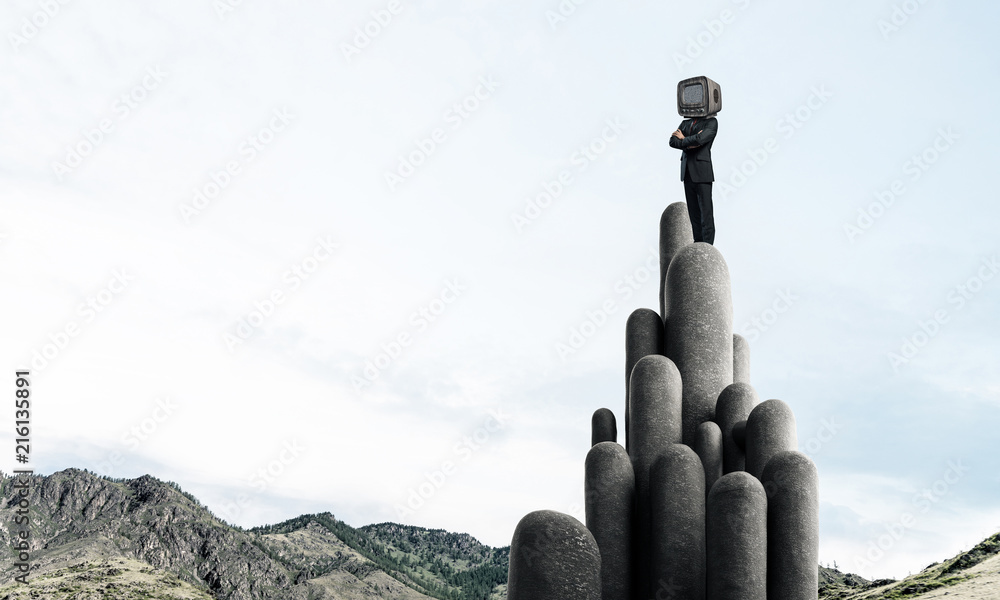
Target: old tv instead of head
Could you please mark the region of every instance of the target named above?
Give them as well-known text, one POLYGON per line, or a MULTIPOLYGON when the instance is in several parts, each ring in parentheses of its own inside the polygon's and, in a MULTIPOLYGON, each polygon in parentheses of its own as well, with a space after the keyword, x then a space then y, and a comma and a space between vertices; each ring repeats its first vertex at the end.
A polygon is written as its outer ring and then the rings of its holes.
POLYGON ((717 113, 722 109, 722 97, 720 85, 705 76, 699 76, 679 81, 677 89, 677 101, 678 113, 684 117, 703 117, 717 113))

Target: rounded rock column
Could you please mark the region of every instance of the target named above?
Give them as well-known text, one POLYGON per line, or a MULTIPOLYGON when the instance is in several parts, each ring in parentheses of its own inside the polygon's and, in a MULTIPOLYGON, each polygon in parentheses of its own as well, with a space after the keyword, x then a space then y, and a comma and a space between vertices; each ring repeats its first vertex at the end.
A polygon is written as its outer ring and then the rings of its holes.
POLYGON ((636 486, 636 507, 633 519, 634 594, 639 598, 648 598, 650 532, 649 485, 649 473, 652 463, 660 453, 681 440, 682 413, 681 408, 682 389, 680 374, 671 360, 661 355, 645 356, 637 362, 632 372, 630 391, 630 403, 632 419, 631 444, 628 452, 632 463, 636 486))
POLYGON ((752 410, 747 420, 746 429, 746 470, 759 479, 768 460, 780 451, 797 449, 797 440, 794 414, 788 405, 780 400, 772 399, 761 403, 752 410))
POLYGON ((660 315, 665 321, 667 314, 665 283, 669 265, 674 255, 683 247, 694 242, 692 229, 687 207, 685 202, 676 202, 667 206, 661 215, 659 233, 660 282, 659 289, 660 315))
POLYGON ((664 330, 662 320, 656 312, 645 308, 640 308, 632 312, 626 323, 625 348, 625 383, 626 387, 625 426, 625 446, 627 451, 630 446, 630 428, 629 399, 630 377, 635 364, 642 358, 648 355, 662 354, 664 330))
POLYGON ((693 449, 699 458, 704 470, 704 486, 707 492, 723 474, 723 442, 721 430, 715 422, 707 421, 699 425, 696 431, 695 443, 693 449))
POLYGON ((734 359, 733 382, 750 383, 750 349, 747 340, 739 334, 733 334, 733 355, 734 359))
POLYGON ((707 600, 767 600, 767 501, 762 484, 747 472, 734 472, 724 476, 716 482, 708 495, 706 517, 707 545, 707 600))
POLYGON ((787 450, 776 453, 767 463, 763 471, 762 482, 768 501, 767 516, 767 589, 769 598, 794 598, 798 600, 818 600, 818 475, 814 464, 807 456, 799 452, 787 450))
POLYGON ((693 445, 696 428, 701 423, 714 418, 716 400, 725 387, 733 382, 732 301, 728 268, 721 254, 713 245, 697 241, 680 249, 671 261, 667 274, 666 287, 668 313, 665 330, 665 355, 675 362, 684 383, 683 394, 683 443, 693 445))
POLYGON ((754 407, 758 402, 757 392, 748 383, 734 382, 723 390, 717 401, 715 419, 721 430, 723 443, 723 474, 745 470, 745 453, 742 445, 738 444, 733 434, 735 426, 742 421, 746 421, 754 407))
POLYGON ((507 600, 601 600, 601 559, 597 544, 593 536, 585 526, 573 517, 553 511, 543 510, 530 513, 521 519, 514 531, 510 552, 507 600))
POLYGON ((585 487, 586 525, 596 540, 601 556, 602 600, 631 600, 631 583, 632 518, 634 502, 634 476, 631 462, 623 447, 616 443, 605 441, 593 446, 587 456, 585 466, 585 487))
POLYGON ((642 598, 672 598, 688 600, 705 600, 706 572, 705 480, 701 461, 694 451, 682 444, 672 444, 654 461, 650 476, 651 537, 649 594, 642 598))
POLYGON ((592 447, 602 442, 617 442, 617 433, 616 420, 613 412, 606 408, 601 408, 596 410, 592 417, 592 447))

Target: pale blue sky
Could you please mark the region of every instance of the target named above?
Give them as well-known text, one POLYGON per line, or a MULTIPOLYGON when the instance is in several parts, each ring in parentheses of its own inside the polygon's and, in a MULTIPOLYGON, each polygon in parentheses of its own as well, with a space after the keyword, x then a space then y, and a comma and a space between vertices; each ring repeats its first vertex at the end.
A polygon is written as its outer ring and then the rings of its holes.
POLYGON ((220 14, 224 1, 91 5, 70 2, 48 16, 37 2, 8 2, 2 14, 0 176, 3 361, 11 371, 35 360, 34 465, 43 474, 73 466, 130 478, 145 473, 176 481, 220 515, 246 527, 327 509, 354 526, 389 520, 470 533, 492 545, 506 545, 519 517, 541 507, 582 515, 582 478, 592 410, 604 406, 623 416, 623 323, 633 308, 657 306, 655 282, 640 283, 664 206, 683 199, 676 154, 666 139, 679 122, 673 97, 678 79, 705 74, 721 84, 725 96, 715 145, 717 241, 732 274, 736 329, 752 336, 752 380, 761 397, 785 399, 796 412, 801 446, 818 464, 821 484, 821 560, 871 577, 904 576, 1000 530, 998 325, 996 140, 997 6, 984 2, 699 2, 362 2, 347 6, 305 1, 272 4, 248 0, 220 14), (577 352, 557 351, 589 316, 602 323, 577 352), (563 176, 564 186, 550 206, 527 214, 526 204, 563 176), (906 363, 891 364, 907 339, 920 346, 906 363), (396 509, 423 489, 422 505, 403 515, 396 509), (378 376, 365 381, 366 361, 379 362, 378 376), (400 156, 421 163, 400 175, 400 156), (888 206, 870 206, 895 188, 888 206))

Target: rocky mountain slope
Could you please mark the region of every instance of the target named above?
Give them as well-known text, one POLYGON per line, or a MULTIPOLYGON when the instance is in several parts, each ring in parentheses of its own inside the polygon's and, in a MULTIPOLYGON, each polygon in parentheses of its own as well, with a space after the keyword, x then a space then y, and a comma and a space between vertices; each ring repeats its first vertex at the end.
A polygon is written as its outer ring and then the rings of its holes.
MULTIPOLYGON (((246 531, 223 522, 175 484, 147 476, 126 480, 108 479, 72 468, 46 476, 32 476, 30 502, 32 519, 30 587, 17 583, 11 544, 5 543, 0 555, 0 599, 25 597, 26 588, 47 585, 45 598, 134 598, 214 598, 222 600, 317 600, 321 598, 417 600, 485 600, 499 592, 498 585, 506 582, 507 549, 492 549, 465 535, 385 524, 355 530, 327 513, 302 516, 280 524, 246 531), (122 585, 149 586, 151 576, 163 590, 154 595, 130 595, 122 585)), ((10 476, 0 477, 0 536, 10 541, 15 507, 10 476)))
MULTIPOLYGON (((10 477, 0 476, 0 535, 6 540, 0 553, 0 600, 54 599, 68 600, 149 598, 167 600, 430 600, 504 600, 509 549, 485 546, 469 535, 389 523, 354 528, 326 513, 300 516, 278 524, 244 530, 221 521, 178 485, 148 476, 125 480, 106 479, 85 471, 70 469, 47 476, 33 476, 30 501, 32 518, 30 585, 17 584, 10 537, 15 507, 10 477)), ((999 533, 974 548, 901 581, 866 581, 858 576, 820 567, 820 598, 824 600, 898 600, 903 599, 1000 600, 1000 537, 999 533)))
POLYGON ((1000 533, 985 540, 971 549, 941 563, 932 564, 919 573, 910 576, 900 581, 884 580, 869 582, 852 575, 837 577, 839 571, 827 570, 828 574, 837 574, 824 579, 821 569, 820 600, 900 600, 907 599, 928 600, 946 597, 950 600, 1000 600, 1000 533))

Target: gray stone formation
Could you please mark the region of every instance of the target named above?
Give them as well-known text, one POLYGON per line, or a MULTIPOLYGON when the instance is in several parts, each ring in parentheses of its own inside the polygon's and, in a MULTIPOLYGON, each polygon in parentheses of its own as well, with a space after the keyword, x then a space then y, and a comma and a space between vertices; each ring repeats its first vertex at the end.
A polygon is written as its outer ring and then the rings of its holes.
POLYGON ((733 375, 733 381, 736 383, 750 383, 750 358, 749 345, 746 339, 742 336, 738 334, 733 334, 733 356, 734 360, 733 375))
POLYGON ((521 519, 516 528, 511 542, 507 596, 508 600, 602 600, 601 583, 601 559, 598 547, 593 535, 585 526, 573 517, 554 511, 543 510, 530 513, 521 519))
POLYGON ((629 447, 630 414, 629 409, 630 377, 635 364, 642 358, 649 355, 662 355, 664 329, 662 321, 657 313, 649 309, 641 308, 635 310, 629 317, 626 323, 625 346, 625 384, 626 388, 625 405, 625 421, 626 451, 629 447))
POLYGON ((664 210, 661 216, 659 234, 660 284, 659 290, 660 314, 665 322, 667 314, 667 299, 664 293, 667 273, 670 262, 677 252, 694 241, 686 204, 682 203, 672 203, 664 210))
POLYGON ((715 421, 721 430, 723 445, 723 474, 745 470, 745 460, 744 443, 745 423, 751 411, 758 401, 757 394, 750 384, 742 382, 735 382, 725 388, 718 398, 716 406, 715 421), (741 440, 737 440, 735 428, 740 422, 744 423, 739 434, 741 440))
POLYGON ((818 491, 818 475, 814 464, 808 457, 797 451, 786 450, 777 453, 766 463, 761 480, 767 497, 767 559, 768 567, 767 582, 768 598, 794 598, 804 600, 817 600, 818 596, 818 491))
POLYGON ((602 442, 617 442, 617 431, 616 420, 613 412, 606 408, 600 408, 593 414, 592 421, 592 447, 602 442))
POLYGON ((788 405, 776 398, 759 403, 750 413, 746 423, 746 471, 760 478, 767 462, 771 457, 783 450, 796 450, 797 443, 794 414, 788 405))
MULTIPOLYGON (((724 475, 712 488, 707 498, 706 520, 708 600, 767 600, 767 518, 768 508, 766 494, 760 481, 749 473, 740 471, 724 475)), ((818 572, 818 562, 814 567, 818 572)), ((791 600, 795 597, 784 597, 791 600)))
POLYGON ((670 263, 666 279, 668 312, 665 327, 665 355, 675 362, 683 381, 683 444, 693 445, 696 428, 702 422, 713 419, 715 403, 722 390, 733 382, 733 367, 732 306, 728 268, 721 254, 714 246, 703 242, 694 242, 677 252, 670 263))
POLYGON ((634 472, 636 485, 636 507, 634 521, 635 567, 634 583, 638 597, 645 598, 648 583, 650 535, 649 474, 653 462, 660 453, 681 440, 682 413, 681 394, 681 376, 671 360, 661 355, 648 355, 637 362, 630 378, 630 394, 629 401, 633 423, 628 451, 634 472))
POLYGON ((704 469, 706 493, 723 474, 723 441, 720 426, 712 421, 705 421, 699 425, 696 431, 695 441, 693 449, 700 459, 704 469))
POLYGON ((706 576, 706 545, 705 498, 706 481, 701 461, 692 449, 682 444, 672 444, 658 456, 653 465, 650 476, 651 531, 652 543, 650 554, 651 562, 647 598, 705 598, 706 576))
POLYGON ((571 516, 552 511, 531 512, 517 525, 511 545, 508 600, 595 600, 816 600, 818 593, 818 476, 811 459, 796 450, 795 418, 789 406, 780 400, 760 401, 750 381, 749 342, 734 331, 728 266, 715 246, 694 242, 685 203, 674 203, 663 212, 660 223, 660 312, 640 307, 627 318, 625 337, 626 394, 623 448, 618 442, 615 415, 607 408, 598 409, 592 416, 592 446, 584 464, 586 527, 571 516))
POLYGON ((622 446, 612 441, 604 441, 593 446, 586 457, 585 468, 585 499, 586 525, 596 540, 601 556, 602 598, 606 600, 630 600, 632 596, 632 522, 634 507, 635 485, 632 463, 622 446))

